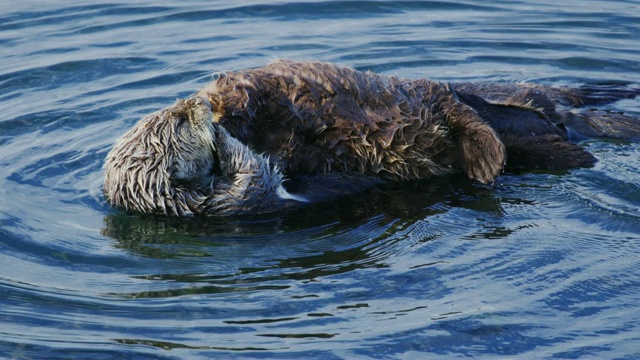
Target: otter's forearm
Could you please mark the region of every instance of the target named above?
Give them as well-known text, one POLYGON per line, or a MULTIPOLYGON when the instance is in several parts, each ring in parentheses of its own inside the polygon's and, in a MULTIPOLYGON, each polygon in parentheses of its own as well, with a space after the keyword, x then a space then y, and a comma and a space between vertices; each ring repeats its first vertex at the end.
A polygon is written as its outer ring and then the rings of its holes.
POLYGON ((284 177, 278 168, 270 163, 268 158, 251 150, 250 148, 233 137, 221 126, 216 126, 216 140, 219 151, 220 168, 224 169, 219 179, 212 184, 213 194, 206 203, 210 213, 218 215, 228 213, 258 213, 272 211, 274 207, 284 207, 289 201, 307 202, 303 198, 288 193, 283 186, 284 177))

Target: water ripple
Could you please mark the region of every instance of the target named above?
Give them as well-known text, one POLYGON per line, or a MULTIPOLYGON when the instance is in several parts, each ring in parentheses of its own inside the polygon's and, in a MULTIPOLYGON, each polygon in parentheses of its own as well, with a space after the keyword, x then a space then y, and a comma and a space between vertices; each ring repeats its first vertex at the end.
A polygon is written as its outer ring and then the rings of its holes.
MULTIPOLYGON (((319 59, 410 78, 427 77, 442 80, 538 81, 549 84, 572 85, 605 81, 639 82, 637 1, 587 1, 581 8, 547 0, 500 2, 462 1, 324 1, 272 2, 144 1, 101 4, 85 0, 71 4, 14 2, 0 13, 0 45, 6 54, 0 60, 0 290, 0 357, 17 358, 250 358, 279 357, 322 358, 434 358, 464 356, 636 358, 640 320, 634 310, 640 299, 640 179, 639 146, 595 141, 584 144, 600 160, 594 168, 557 173, 541 172, 503 175, 494 186, 477 185, 456 176, 425 182, 380 185, 353 197, 336 199, 292 212, 227 219, 175 219, 130 215, 109 207, 101 195, 102 162, 112 143, 141 117, 201 88, 214 72, 259 66, 274 58, 319 59)), ((612 110, 640 114, 638 100, 625 100, 607 107, 612 110)))

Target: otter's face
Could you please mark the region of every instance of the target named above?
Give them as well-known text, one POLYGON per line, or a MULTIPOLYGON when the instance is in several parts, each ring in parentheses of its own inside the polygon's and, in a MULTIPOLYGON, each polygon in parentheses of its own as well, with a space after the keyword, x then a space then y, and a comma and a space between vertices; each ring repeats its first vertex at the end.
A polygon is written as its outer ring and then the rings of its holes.
POLYGON ((192 213, 206 198, 206 187, 211 185, 213 179, 212 170, 215 166, 216 152, 215 140, 216 132, 212 123, 211 105, 208 100, 201 97, 177 101, 173 106, 145 117, 120 139, 108 155, 104 167, 106 171, 104 185, 105 196, 114 205, 138 212, 182 215, 192 213), (182 184, 189 183, 188 189, 182 184))

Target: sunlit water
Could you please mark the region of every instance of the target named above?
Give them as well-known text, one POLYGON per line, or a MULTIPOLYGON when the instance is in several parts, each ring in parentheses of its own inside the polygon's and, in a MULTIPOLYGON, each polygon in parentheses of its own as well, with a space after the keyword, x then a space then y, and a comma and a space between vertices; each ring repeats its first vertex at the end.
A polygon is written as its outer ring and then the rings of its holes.
MULTIPOLYGON (((134 217, 108 207, 101 194, 102 161, 114 141, 143 116, 205 86, 214 72, 264 65, 273 58, 318 59, 399 76, 445 80, 534 81, 552 85, 574 85, 604 81, 640 82, 640 3, 636 1, 337 1, 333 2, 179 1, 125 2, 4 1, 0 5, 0 339, 0 358, 96 359, 119 358, 429 358, 476 356, 540 358, 640 358, 640 145, 597 142, 583 144, 600 160, 594 168, 558 173, 532 173, 502 176, 493 188, 455 177, 425 182, 375 188, 360 195, 291 212, 250 219, 171 219, 134 217)), ((624 100, 607 108, 640 116, 640 100, 624 100)))

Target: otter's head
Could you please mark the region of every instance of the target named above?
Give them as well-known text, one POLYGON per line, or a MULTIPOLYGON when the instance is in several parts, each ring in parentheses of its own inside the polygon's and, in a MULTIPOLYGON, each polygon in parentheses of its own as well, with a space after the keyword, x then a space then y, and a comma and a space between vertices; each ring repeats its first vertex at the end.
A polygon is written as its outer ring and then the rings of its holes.
POLYGON ((283 177, 276 167, 270 164, 268 158, 254 152, 247 146, 231 136, 221 125, 213 122, 211 104, 203 96, 184 100, 178 100, 173 106, 145 117, 120 139, 108 155, 104 167, 105 171, 104 190, 107 199, 111 204, 134 212, 170 215, 214 214, 223 215, 273 211, 288 201, 305 201, 303 199, 287 193, 282 186, 283 177))
POLYGON ((211 182, 216 159, 215 130, 211 120, 212 116, 210 103, 202 97, 179 100, 171 107, 154 113, 144 118, 118 141, 108 155, 104 166, 105 172, 104 190, 107 198, 113 205, 137 212, 182 215, 192 213, 204 200, 207 194, 206 185, 211 182))

